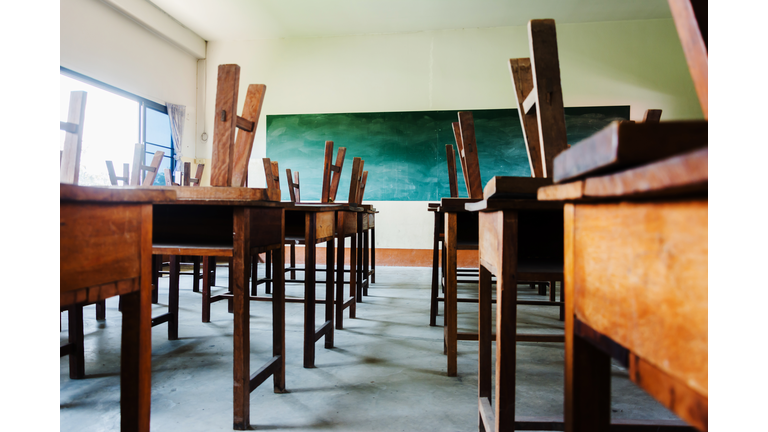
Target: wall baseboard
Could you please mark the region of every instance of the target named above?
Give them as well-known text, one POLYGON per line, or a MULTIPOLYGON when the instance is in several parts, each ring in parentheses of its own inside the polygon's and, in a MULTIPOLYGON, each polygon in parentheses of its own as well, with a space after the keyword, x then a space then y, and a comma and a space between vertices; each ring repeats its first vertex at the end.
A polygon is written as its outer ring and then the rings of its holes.
MULTIPOLYGON (((422 267, 432 267, 432 255, 433 251, 430 249, 389 249, 380 248, 376 250, 376 267, 395 266, 422 267)), ((464 250, 459 250, 457 253, 457 263, 459 268, 478 268, 478 251, 464 250)), ((304 246, 296 246, 295 252, 297 265, 304 265, 304 246)), ((318 247, 316 253, 318 265, 325 265, 325 247, 318 247)), ((345 248, 345 262, 349 263, 350 248, 345 248)), ((289 247, 286 245, 286 265, 290 264, 289 253, 289 247)))

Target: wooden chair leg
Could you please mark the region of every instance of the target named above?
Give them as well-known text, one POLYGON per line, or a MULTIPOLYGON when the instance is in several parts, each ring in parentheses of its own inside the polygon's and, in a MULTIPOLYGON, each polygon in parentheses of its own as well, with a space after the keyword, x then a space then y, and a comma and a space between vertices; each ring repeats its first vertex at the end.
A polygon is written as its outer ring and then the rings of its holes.
POLYGON ((258 284, 258 255, 251 255, 251 273, 250 277, 251 281, 251 296, 258 296, 258 289, 257 291, 258 284))
POLYGON ((96 319, 99 320, 105 320, 106 318, 106 300, 102 300, 95 303, 96 311, 96 319))
POLYGON ((560 294, 560 301, 564 304, 560 306, 560 313, 559 320, 561 321, 565 321, 565 285, 564 281, 561 281, 560 294))
POLYGON ((169 305, 168 305, 170 317, 168 324, 168 340, 178 340, 178 322, 179 300, 180 259, 181 257, 173 254, 170 258, 170 266, 169 273, 170 277, 169 288, 169 305))
MULTIPOLYGON (((290 267, 293 269, 297 268, 296 267, 296 251, 295 242, 292 241, 290 245, 290 267)), ((295 280, 296 278, 296 271, 291 269, 290 274, 290 279, 295 280)))
POLYGON ((549 282, 550 289, 549 300, 552 301, 556 301, 556 285, 554 280, 549 282))
POLYGON ((162 270, 162 255, 153 255, 152 266, 152 287, 153 285, 151 302, 154 304, 158 303, 159 272, 162 270))
POLYGON ((375 227, 371 229, 371 272, 372 270, 371 279, 371 283, 375 283, 375 273, 376 275, 375 268, 375 227))
POLYGON ((285 250, 283 245, 276 253, 273 263, 275 276, 275 282, 272 297, 273 337, 273 356, 280 356, 280 365, 278 369, 273 375, 273 384, 275 393, 285 393, 286 384, 285 377, 285 303, 285 275, 284 271, 285 261, 285 250))
POLYGON ((80 379, 84 378, 84 346, 83 305, 76 305, 68 308, 68 327, 69 343, 73 344, 73 348, 69 355, 70 379, 80 379))
POLYGON ((265 284, 265 290, 267 294, 272 294, 272 284, 271 280, 273 275, 272 268, 273 257, 272 255, 274 251, 270 250, 265 253, 265 276, 267 280, 265 284))
POLYGON ((362 276, 361 280, 363 284, 363 296, 367 296, 370 283, 369 262, 369 230, 367 230, 363 233, 362 264, 362 276))
MULTIPOLYGON (((233 295, 233 284, 234 280, 233 273, 234 269, 233 264, 233 259, 229 257, 228 264, 228 293, 233 295)), ((228 304, 228 313, 234 313, 234 303, 233 298, 228 298, 227 302, 228 304)))
POLYGON ((193 292, 200 292, 200 288, 199 283, 201 279, 200 270, 200 263, 201 257, 196 256, 192 257, 193 267, 193 292))
POLYGON ((215 257, 202 257, 203 264, 203 272, 202 303, 202 322, 206 323, 210 322, 210 309, 211 301, 210 303, 211 291, 211 267, 215 265, 215 257))
POLYGON ((546 285, 547 284, 539 282, 541 283, 538 283, 538 294, 542 296, 546 296, 547 292, 546 285))

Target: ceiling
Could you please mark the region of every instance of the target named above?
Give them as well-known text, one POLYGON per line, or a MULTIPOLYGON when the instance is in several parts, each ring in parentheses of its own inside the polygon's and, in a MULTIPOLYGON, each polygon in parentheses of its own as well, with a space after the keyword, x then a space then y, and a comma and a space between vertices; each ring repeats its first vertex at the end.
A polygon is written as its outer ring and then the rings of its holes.
POLYGON ((148 0, 207 41, 246 40, 412 32, 448 29, 520 26, 535 18, 554 18, 558 24, 606 21, 638 20, 671 18, 667 0, 406 0, 148 0))

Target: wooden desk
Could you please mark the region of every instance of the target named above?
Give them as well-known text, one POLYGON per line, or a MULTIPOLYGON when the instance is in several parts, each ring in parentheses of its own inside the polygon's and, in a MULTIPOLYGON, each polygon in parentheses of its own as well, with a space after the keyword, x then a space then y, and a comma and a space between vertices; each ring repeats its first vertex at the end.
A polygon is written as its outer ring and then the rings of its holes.
POLYGON ((440 281, 439 273, 440 249, 440 245, 443 244, 443 229, 444 217, 439 203, 428 203, 428 211, 434 213, 433 246, 432 278, 431 289, 430 312, 430 326, 436 326, 436 319, 438 312, 438 300, 440 281))
MULTIPOLYGON (((304 303, 304 331, 303 364, 305 368, 314 368, 315 352, 315 344, 321 337, 325 337, 324 344, 325 348, 332 348, 334 344, 334 314, 333 310, 334 302, 334 239, 337 229, 337 210, 342 206, 334 204, 299 204, 287 202, 282 202, 285 209, 286 236, 290 238, 302 238, 304 242, 305 257, 304 300, 293 300, 304 303), (325 304, 325 321, 317 330, 315 326, 316 285, 316 244, 326 241, 326 299, 319 302, 325 304)), ((343 242, 339 248, 341 255, 340 263, 343 269, 344 256, 343 242)), ((279 271, 272 272, 284 275, 285 271, 281 266, 279 271)))
MULTIPOLYGON (((176 187, 156 188, 177 191, 178 200, 172 203, 153 206, 153 254, 200 256, 227 256, 233 259, 230 277, 232 281, 233 293, 228 295, 233 303, 234 321, 233 428, 237 430, 250 429, 250 393, 272 375, 274 382, 274 389, 276 393, 285 392, 285 296, 283 272, 275 272, 273 283, 274 289, 271 301, 273 305, 273 357, 254 374, 250 375, 250 300, 248 282, 252 255, 273 250, 280 250, 275 255, 275 266, 283 268, 285 228, 285 212, 280 202, 270 201, 280 197, 270 195, 263 189, 224 187, 176 187)), ((178 292, 171 290, 170 311, 172 315, 168 326, 178 327, 178 292)))
MULTIPOLYGON (((60 184, 60 306, 65 307, 100 301, 116 295, 122 295, 121 386, 121 431, 150 431, 151 352, 151 301, 152 213, 153 203, 167 203, 176 199, 173 191, 97 188, 60 184)), ((70 345, 70 358, 82 358, 82 316, 80 316, 80 345, 70 345)))
POLYGON ((470 335, 458 334, 457 329, 457 250, 478 250, 478 220, 477 213, 468 212, 465 208, 465 204, 479 201, 477 199, 457 198, 442 198, 441 203, 441 209, 444 215, 444 238, 445 270, 444 336, 445 352, 447 356, 447 376, 457 376, 457 340, 474 340, 470 335))
POLYGON ((362 222, 361 217, 364 213, 362 208, 345 204, 336 204, 341 206, 337 214, 336 236, 338 240, 337 261, 336 328, 343 329, 343 309, 350 308, 349 317, 356 318, 356 303, 362 299, 361 291, 358 283, 361 271, 359 267, 358 250, 357 241, 359 237, 358 232, 362 222), (345 283, 344 276, 344 262, 344 244, 347 237, 351 238, 350 245, 349 294, 350 298, 345 301, 343 289, 345 283))
MULTIPOLYGON (((610 357, 628 367, 630 379, 689 424, 700 430, 708 429, 708 197, 708 149, 703 148, 632 168, 540 189, 539 200, 564 201, 566 305, 565 431, 607 431, 610 427, 610 357)), ((624 141, 616 138, 619 127, 601 132, 604 142, 620 149, 624 141)), ((677 143, 706 145, 706 126, 703 135, 683 134, 677 143)), ((666 133, 662 128, 646 126, 641 130, 650 137, 666 133)), ((683 126, 698 131, 696 123, 683 126)), ((603 142, 596 134, 592 139, 603 142)))
MULTIPOLYGON (((477 211, 479 235, 479 298, 478 339, 479 343, 478 376, 479 425, 481 431, 493 430, 498 431, 515 430, 515 394, 516 342, 564 342, 564 336, 555 334, 517 334, 517 304, 563 307, 561 290, 561 301, 517 301, 517 286, 520 281, 550 281, 553 297, 555 281, 563 281, 563 268, 562 203, 538 202, 534 197, 539 184, 552 184, 546 179, 503 177, 494 177, 485 188, 486 199, 465 205, 468 210, 477 211), (496 275, 496 332, 492 334, 492 302, 491 275, 496 275), (492 393, 492 343, 495 339, 496 346, 495 406, 491 407, 492 393), (503 183, 508 183, 508 190, 503 190, 503 183)), ((529 426, 545 420, 528 419, 529 426)))
POLYGON ((370 284, 375 283, 375 214, 379 212, 369 205, 361 205, 362 211, 358 212, 357 219, 357 225, 358 229, 357 236, 357 268, 358 272, 357 279, 357 301, 362 302, 364 297, 368 295, 368 289, 370 284))

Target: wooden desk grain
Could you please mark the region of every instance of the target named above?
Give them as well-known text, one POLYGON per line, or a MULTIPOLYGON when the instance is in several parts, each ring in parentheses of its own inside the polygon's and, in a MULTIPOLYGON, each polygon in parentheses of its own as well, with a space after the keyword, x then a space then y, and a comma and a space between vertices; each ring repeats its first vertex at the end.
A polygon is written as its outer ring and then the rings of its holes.
MULTIPOLYGON (((121 431, 150 431, 151 368, 151 269, 152 215, 153 202, 172 202, 175 198, 173 191, 153 191, 117 190, 61 184, 60 189, 60 305, 64 307, 103 300, 114 295, 122 295, 121 390, 121 431)), ((70 353, 71 359, 77 354, 70 353)))

